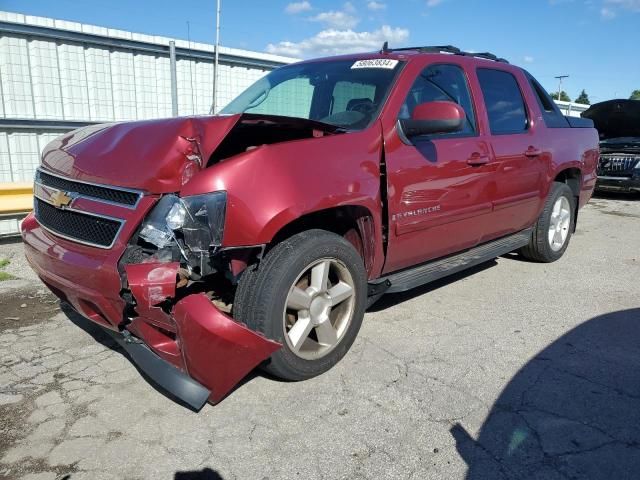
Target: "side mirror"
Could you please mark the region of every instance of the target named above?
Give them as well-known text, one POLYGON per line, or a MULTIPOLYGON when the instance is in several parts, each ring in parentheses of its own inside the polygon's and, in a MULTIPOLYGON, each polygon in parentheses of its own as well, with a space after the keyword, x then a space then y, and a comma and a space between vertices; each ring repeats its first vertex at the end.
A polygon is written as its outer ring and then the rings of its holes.
POLYGON ((466 117, 465 112, 461 106, 453 102, 447 101, 434 101, 420 104, 415 107, 411 119, 400 119, 400 125, 406 137, 411 137, 428 134, 449 133, 462 130, 466 117))

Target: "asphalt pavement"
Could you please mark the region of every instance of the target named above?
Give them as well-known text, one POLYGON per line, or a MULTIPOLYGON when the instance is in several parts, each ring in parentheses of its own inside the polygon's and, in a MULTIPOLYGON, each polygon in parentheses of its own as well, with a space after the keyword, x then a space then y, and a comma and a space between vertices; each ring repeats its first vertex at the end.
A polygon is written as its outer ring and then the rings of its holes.
POLYGON ((0 281, 0 478, 37 480, 124 479, 272 480, 281 479, 589 479, 638 479, 640 462, 640 197, 610 196, 594 199, 581 213, 577 231, 564 258, 552 264, 535 264, 510 254, 450 279, 403 294, 385 297, 367 313, 359 336, 350 352, 334 369, 315 379, 297 383, 281 382, 255 372, 220 404, 192 413, 153 388, 106 335, 72 312, 62 310, 26 267, 19 242, 0 243, 0 257, 11 261, 0 269, 15 278, 0 281))

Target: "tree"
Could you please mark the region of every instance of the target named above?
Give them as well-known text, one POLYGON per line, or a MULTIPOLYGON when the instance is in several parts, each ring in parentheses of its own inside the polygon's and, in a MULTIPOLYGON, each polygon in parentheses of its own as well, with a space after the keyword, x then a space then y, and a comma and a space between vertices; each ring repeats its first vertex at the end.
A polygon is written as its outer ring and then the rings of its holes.
POLYGON ((629 98, 632 100, 640 100, 640 90, 636 89, 631 94, 629 98))
MULTIPOLYGON (((560 92, 560 100, 563 101, 570 102, 571 100, 570 98, 564 90, 560 92)), ((555 100, 558 100, 558 93, 556 92, 554 92, 550 94, 551 98, 555 100)))
POLYGON ((583 89, 578 97, 575 99, 575 103, 590 105, 590 101, 588 95, 584 89, 583 89))

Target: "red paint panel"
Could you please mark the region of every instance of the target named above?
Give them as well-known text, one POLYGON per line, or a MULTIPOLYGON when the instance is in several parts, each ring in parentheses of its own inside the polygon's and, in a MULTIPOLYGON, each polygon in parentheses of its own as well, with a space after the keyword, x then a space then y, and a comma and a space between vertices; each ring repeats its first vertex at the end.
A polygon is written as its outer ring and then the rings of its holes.
POLYGON ((161 303, 168 298, 174 298, 177 278, 177 273, 180 266, 179 262, 162 263, 158 262, 152 263, 131 264, 125 265, 125 269, 130 289, 136 299, 138 308, 149 309, 161 303))
POLYGON ((202 294, 194 294, 186 297, 177 303, 174 310, 174 317, 177 324, 186 367, 189 374, 212 391, 210 401, 216 403, 223 399, 226 394, 256 366, 280 348, 281 344, 267 339, 242 325, 220 311, 202 294))
POLYGON ((42 229, 31 213, 21 225, 26 257, 31 266, 52 291, 60 298, 69 302, 81 313, 96 322, 113 329, 122 322, 122 312, 124 308, 124 302, 119 295, 121 284, 117 268, 118 255, 115 251, 88 247, 59 238, 42 229))
POLYGON ((75 130, 59 137, 47 145, 43 153, 42 162, 45 168, 69 178, 143 190, 154 193, 177 192, 182 185, 182 171, 195 145, 187 139, 194 139, 200 146, 200 151, 205 161, 237 122, 241 115, 211 117, 189 117, 96 125, 75 130))
POLYGON ((142 319, 156 326, 174 332, 175 325, 171 318, 159 305, 167 299, 175 297, 177 274, 180 265, 179 262, 163 263, 153 262, 155 263, 130 264, 125 267, 129 287, 137 303, 135 309, 142 319))
POLYGON ((139 338, 144 340, 144 343, 152 349, 157 355, 171 363, 181 370, 185 369, 182 355, 175 333, 164 328, 158 325, 148 318, 142 317, 137 317, 125 328, 139 338))
POLYGON ((380 126, 376 121, 371 127, 364 131, 313 138, 262 146, 224 160, 199 173, 181 189, 181 196, 200 194, 220 190, 227 190, 227 202, 226 221, 223 242, 224 247, 254 245, 269 242, 281 228, 303 215, 325 209, 342 206, 357 206, 366 208, 371 214, 374 224, 375 260, 371 273, 374 279, 379 273, 383 259, 379 161, 382 149, 380 126))

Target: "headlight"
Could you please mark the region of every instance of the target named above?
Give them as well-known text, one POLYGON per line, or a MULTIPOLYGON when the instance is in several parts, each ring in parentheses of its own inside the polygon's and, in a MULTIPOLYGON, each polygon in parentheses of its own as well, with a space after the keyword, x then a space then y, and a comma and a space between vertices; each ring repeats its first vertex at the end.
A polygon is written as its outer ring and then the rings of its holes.
POLYGON ((634 168, 637 170, 640 170, 640 158, 637 158, 637 162, 634 168))
POLYGON ((180 198, 175 195, 164 195, 145 220, 140 232, 140 237, 160 248, 167 246, 175 236, 175 232, 181 232, 186 246, 192 251, 197 252, 208 251, 211 246, 221 246, 223 233, 226 209, 226 192, 216 192, 208 194, 198 195, 180 198))
POLYGON ((165 219, 166 223, 170 230, 177 230, 184 225, 187 213, 186 209, 180 201, 176 201, 171 207, 165 219))

